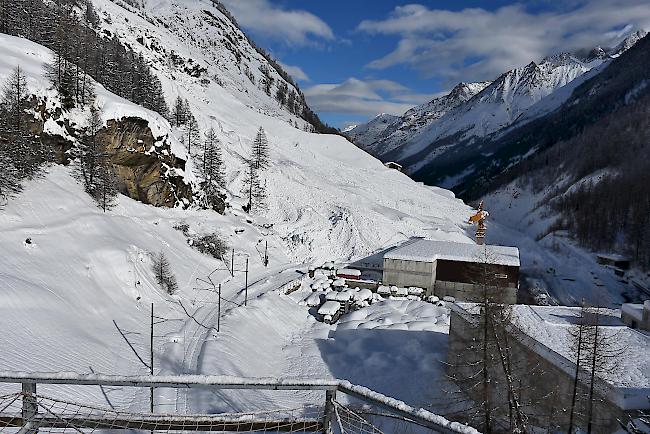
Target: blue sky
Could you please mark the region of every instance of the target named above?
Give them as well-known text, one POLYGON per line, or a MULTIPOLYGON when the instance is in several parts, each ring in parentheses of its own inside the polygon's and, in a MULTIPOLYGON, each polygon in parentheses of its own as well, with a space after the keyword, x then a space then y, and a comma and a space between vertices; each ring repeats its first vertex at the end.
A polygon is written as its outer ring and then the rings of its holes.
POLYGON ((462 81, 490 80, 507 70, 554 53, 599 45, 610 46, 619 42, 624 35, 639 28, 650 28, 650 8, 648 0, 533 0, 522 2, 502 0, 453 0, 415 2, 391 0, 222 0, 243 27, 257 43, 270 51, 299 83, 310 105, 329 124, 339 127, 364 121, 381 112, 398 114, 415 105, 428 101, 462 81))

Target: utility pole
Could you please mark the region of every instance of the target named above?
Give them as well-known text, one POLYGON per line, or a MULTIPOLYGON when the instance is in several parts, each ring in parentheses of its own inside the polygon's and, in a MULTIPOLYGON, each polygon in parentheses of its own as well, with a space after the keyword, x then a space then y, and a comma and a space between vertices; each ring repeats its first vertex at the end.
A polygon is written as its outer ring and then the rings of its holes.
POLYGON ((232 251, 231 262, 231 276, 235 277, 234 276, 234 264, 235 250, 233 247, 232 251))
POLYGON ((217 332, 221 331, 220 330, 220 326, 221 308, 221 282, 218 286, 218 309, 217 328, 217 332))
POLYGON ((247 306, 248 292, 248 277, 249 263, 249 259, 247 256, 246 260, 245 273, 245 297, 244 306, 247 306))
POLYGON ((265 249, 264 262, 264 266, 267 267, 268 265, 269 260, 268 257, 268 241, 266 241, 265 244, 265 249))
MULTIPOLYGON (((154 351, 153 347, 154 343, 154 305, 152 301, 151 306, 151 313, 150 336, 150 373, 153 377, 154 373, 154 351)), ((150 412, 153 413, 154 411, 154 389, 152 386, 150 389, 150 412)))

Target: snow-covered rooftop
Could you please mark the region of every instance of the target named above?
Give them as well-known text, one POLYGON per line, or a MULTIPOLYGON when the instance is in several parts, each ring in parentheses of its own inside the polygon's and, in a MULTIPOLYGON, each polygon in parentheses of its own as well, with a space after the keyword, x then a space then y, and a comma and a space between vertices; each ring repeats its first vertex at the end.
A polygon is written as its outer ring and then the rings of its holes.
MULTIPOLYGON (((601 309, 601 333, 612 338, 608 341, 615 342, 615 353, 620 351, 614 367, 599 375, 601 381, 610 399, 623 409, 649 408, 650 404, 647 398, 650 392, 650 335, 628 327, 621 322, 619 310, 601 309)), ((580 316, 581 307, 553 306, 512 305, 513 323, 533 342, 521 341, 526 345, 559 368, 571 375, 575 368, 574 359, 571 349, 571 336, 569 332, 580 316)), ((452 308, 461 310, 471 314, 476 314, 478 305, 473 303, 456 303, 452 308)))
POLYGON ((443 260, 467 262, 482 262, 486 261, 493 264, 512 266, 520 266, 519 252, 518 248, 514 247, 490 245, 479 245, 471 243, 463 243, 420 239, 396 248, 388 252, 384 256, 385 259, 405 260, 423 262, 433 262, 437 260, 443 260))
MULTIPOLYGON (((644 304, 638 304, 626 303, 621 306, 621 311, 629 315, 638 321, 642 321, 643 316, 644 304)), ((649 308, 650 310, 650 305, 649 308)))

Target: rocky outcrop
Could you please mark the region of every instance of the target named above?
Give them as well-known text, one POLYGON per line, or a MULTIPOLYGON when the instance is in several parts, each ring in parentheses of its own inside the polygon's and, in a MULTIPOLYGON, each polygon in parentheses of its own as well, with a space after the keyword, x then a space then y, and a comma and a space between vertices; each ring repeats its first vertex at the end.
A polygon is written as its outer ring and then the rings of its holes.
MULTIPOLYGON (((121 193, 138 201, 160 207, 188 206, 193 200, 192 187, 183 180, 183 173, 186 161, 173 154, 166 137, 154 137, 147 120, 136 117, 125 117, 118 120, 109 120, 106 126, 98 132, 97 139, 105 148, 110 157, 118 182, 118 188, 121 193)), ((83 133, 71 124, 59 107, 53 111, 48 111, 46 101, 41 101, 34 97, 31 102, 34 111, 25 113, 25 121, 28 126, 29 131, 52 149, 56 163, 68 165, 75 150, 75 142, 83 133), (47 122, 54 122, 59 126, 54 128, 45 128, 47 122)), ((223 213, 224 206, 216 206, 214 210, 223 213)))
POLYGON ((118 187, 121 193, 147 204, 157 206, 172 207, 179 204, 188 205, 192 202, 192 195, 191 186, 185 183, 179 172, 185 169, 185 161, 173 155, 167 141, 162 138, 155 138, 152 133, 147 121, 133 117, 126 117, 119 120, 109 120, 106 127, 99 131, 97 138, 104 146, 109 155, 119 182, 118 187))

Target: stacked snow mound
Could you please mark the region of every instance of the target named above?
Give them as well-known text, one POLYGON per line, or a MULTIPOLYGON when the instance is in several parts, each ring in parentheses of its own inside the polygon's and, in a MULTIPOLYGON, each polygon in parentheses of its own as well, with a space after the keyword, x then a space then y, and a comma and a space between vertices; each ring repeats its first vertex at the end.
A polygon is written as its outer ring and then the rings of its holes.
POLYGON ((366 329, 384 329, 399 330, 448 332, 449 322, 449 309, 447 308, 416 300, 390 300, 377 303, 350 313, 342 317, 337 326, 337 330, 366 329))

